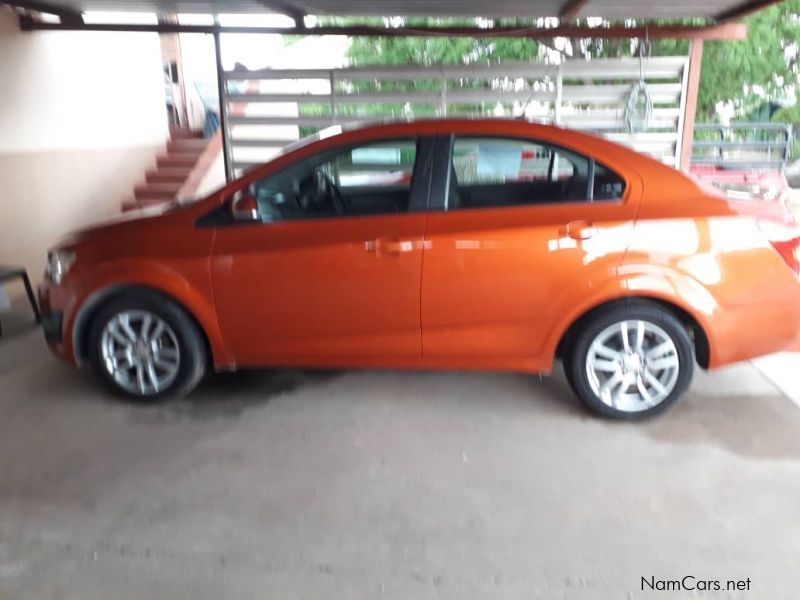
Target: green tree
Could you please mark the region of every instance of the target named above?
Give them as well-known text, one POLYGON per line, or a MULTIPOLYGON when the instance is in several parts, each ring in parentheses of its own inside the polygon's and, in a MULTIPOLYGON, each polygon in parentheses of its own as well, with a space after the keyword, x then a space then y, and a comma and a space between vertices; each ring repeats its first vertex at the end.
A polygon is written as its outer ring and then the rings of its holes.
POLYGON ((732 102, 739 115, 752 110, 759 104, 769 101, 784 101, 793 96, 797 87, 799 71, 798 56, 800 41, 800 0, 788 0, 753 14, 745 19, 748 29, 747 39, 741 42, 729 41, 705 42, 698 99, 698 117, 705 119, 713 118, 715 106, 719 102, 732 102))
POLYGON ((446 64, 474 64, 507 61, 529 60, 538 56, 539 43, 535 40, 519 38, 408 37, 376 38, 359 37, 353 39, 347 55, 353 66, 374 65, 378 64, 391 65, 416 64, 426 66, 446 64))

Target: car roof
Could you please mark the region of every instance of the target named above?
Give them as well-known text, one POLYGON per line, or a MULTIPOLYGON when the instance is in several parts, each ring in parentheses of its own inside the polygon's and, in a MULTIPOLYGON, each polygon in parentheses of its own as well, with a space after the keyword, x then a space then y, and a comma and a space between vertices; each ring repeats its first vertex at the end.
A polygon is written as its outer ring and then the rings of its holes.
MULTIPOLYGON (((329 139, 333 141, 357 140, 402 134, 433 135, 446 133, 490 135, 494 134, 504 137, 534 137, 538 141, 569 147, 576 144, 589 151, 591 146, 599 145, 598 150, 620 150, 635 156, 643 156, 626 147, 595 134, 522 118, 471 116, 460 117, 402 118, 368 120, 330 126, 311 136, 295 143, 298 147, 306 143, 329 139)), ((579 148, 572 149, 580 152, 579 148)))
POLYGON ((318 133, 329 131, 329 135, 374 129, 379 129, 389 127, 403 128, 411 130, 437 125, 443 129, 450 125, 460 125, 467 124, 486 125, 510 123, 531 125, 561 129, 557 126, 522 118, 471 116, 467 115, 455 118, 447 117, 414 117, 400 118, 396 117, 386 118, 367 119, 340 124, 333 125, 322 130, 318 133))

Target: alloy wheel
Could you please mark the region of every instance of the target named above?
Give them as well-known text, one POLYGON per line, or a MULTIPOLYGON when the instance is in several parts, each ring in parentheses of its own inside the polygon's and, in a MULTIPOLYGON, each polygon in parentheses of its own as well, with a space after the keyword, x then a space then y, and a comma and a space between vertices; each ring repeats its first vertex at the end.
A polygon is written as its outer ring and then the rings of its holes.
POLYGON ((644 320, 622 320, 603 329, 590 344, 586 358, 586 371, 590 387, 596 396, 607 406, 623 412, 640 412, 654 407, 666 400, 676 385, 680 371, 680 363, 677 349, 673 340, 661 327, 644 320))
POLYGON ((115 315, 104 327, 100 341, 103 362, 107 371, 118 385, 128 392, 140 396, 151 396, 166 390, 175 380, 179 371, 181 358, 180 349, 175 333, 168 323, 153 313, 145 310, 126 310, 115 315))

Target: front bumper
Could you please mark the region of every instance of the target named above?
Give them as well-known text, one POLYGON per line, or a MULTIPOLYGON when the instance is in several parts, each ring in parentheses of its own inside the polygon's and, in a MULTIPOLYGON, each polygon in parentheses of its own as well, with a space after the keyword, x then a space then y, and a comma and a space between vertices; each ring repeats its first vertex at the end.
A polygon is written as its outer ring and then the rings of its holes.
POLYGON ((41 324, 46 342, 53 344, 59 344, 63 342, 63 332, 62 328, 63 316, 63 312, 44 312, 42 315, 41 324))
POLYGON ((38 287, 38 295, 41 314, 41 324, 45 339, 52 352, 60 358, 69 362, 73 362, 66 344, 65 317, 68 304, 65 290, 46 281, 38 287))

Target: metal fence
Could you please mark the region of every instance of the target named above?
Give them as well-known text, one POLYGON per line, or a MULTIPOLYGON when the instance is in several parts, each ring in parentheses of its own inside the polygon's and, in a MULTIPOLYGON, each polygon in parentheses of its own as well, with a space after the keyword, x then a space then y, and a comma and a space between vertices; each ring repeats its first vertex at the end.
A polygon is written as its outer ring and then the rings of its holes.
POLYGON ((695 135, 692 148, 692 164, 717 166, 734 169, 763 170, 780 170, 789 159, 792 145, 792 128, 790 124, 770 123, 734 123, 727 126, 716 124, 699 124, 695 126, 695 135))
POLYGON ((640 64, 638 59, 567 60, 557 65, 537 63, 420 67, 371 67, 332 69, 294 69, 236 70, 224 72, 224 109, 227 117, 225 137, 234 174, 269 159, 276 149, 305 135, 331 125, 379 119, 461 115, 520 116, 598 133, 677 166, 679 161, 688 67, 687 57, 653 57, 640 64), (645 79, 654 106, 646 133, 629 133, 626 123, 625 109, 628 92, 641 75, 645 79))

